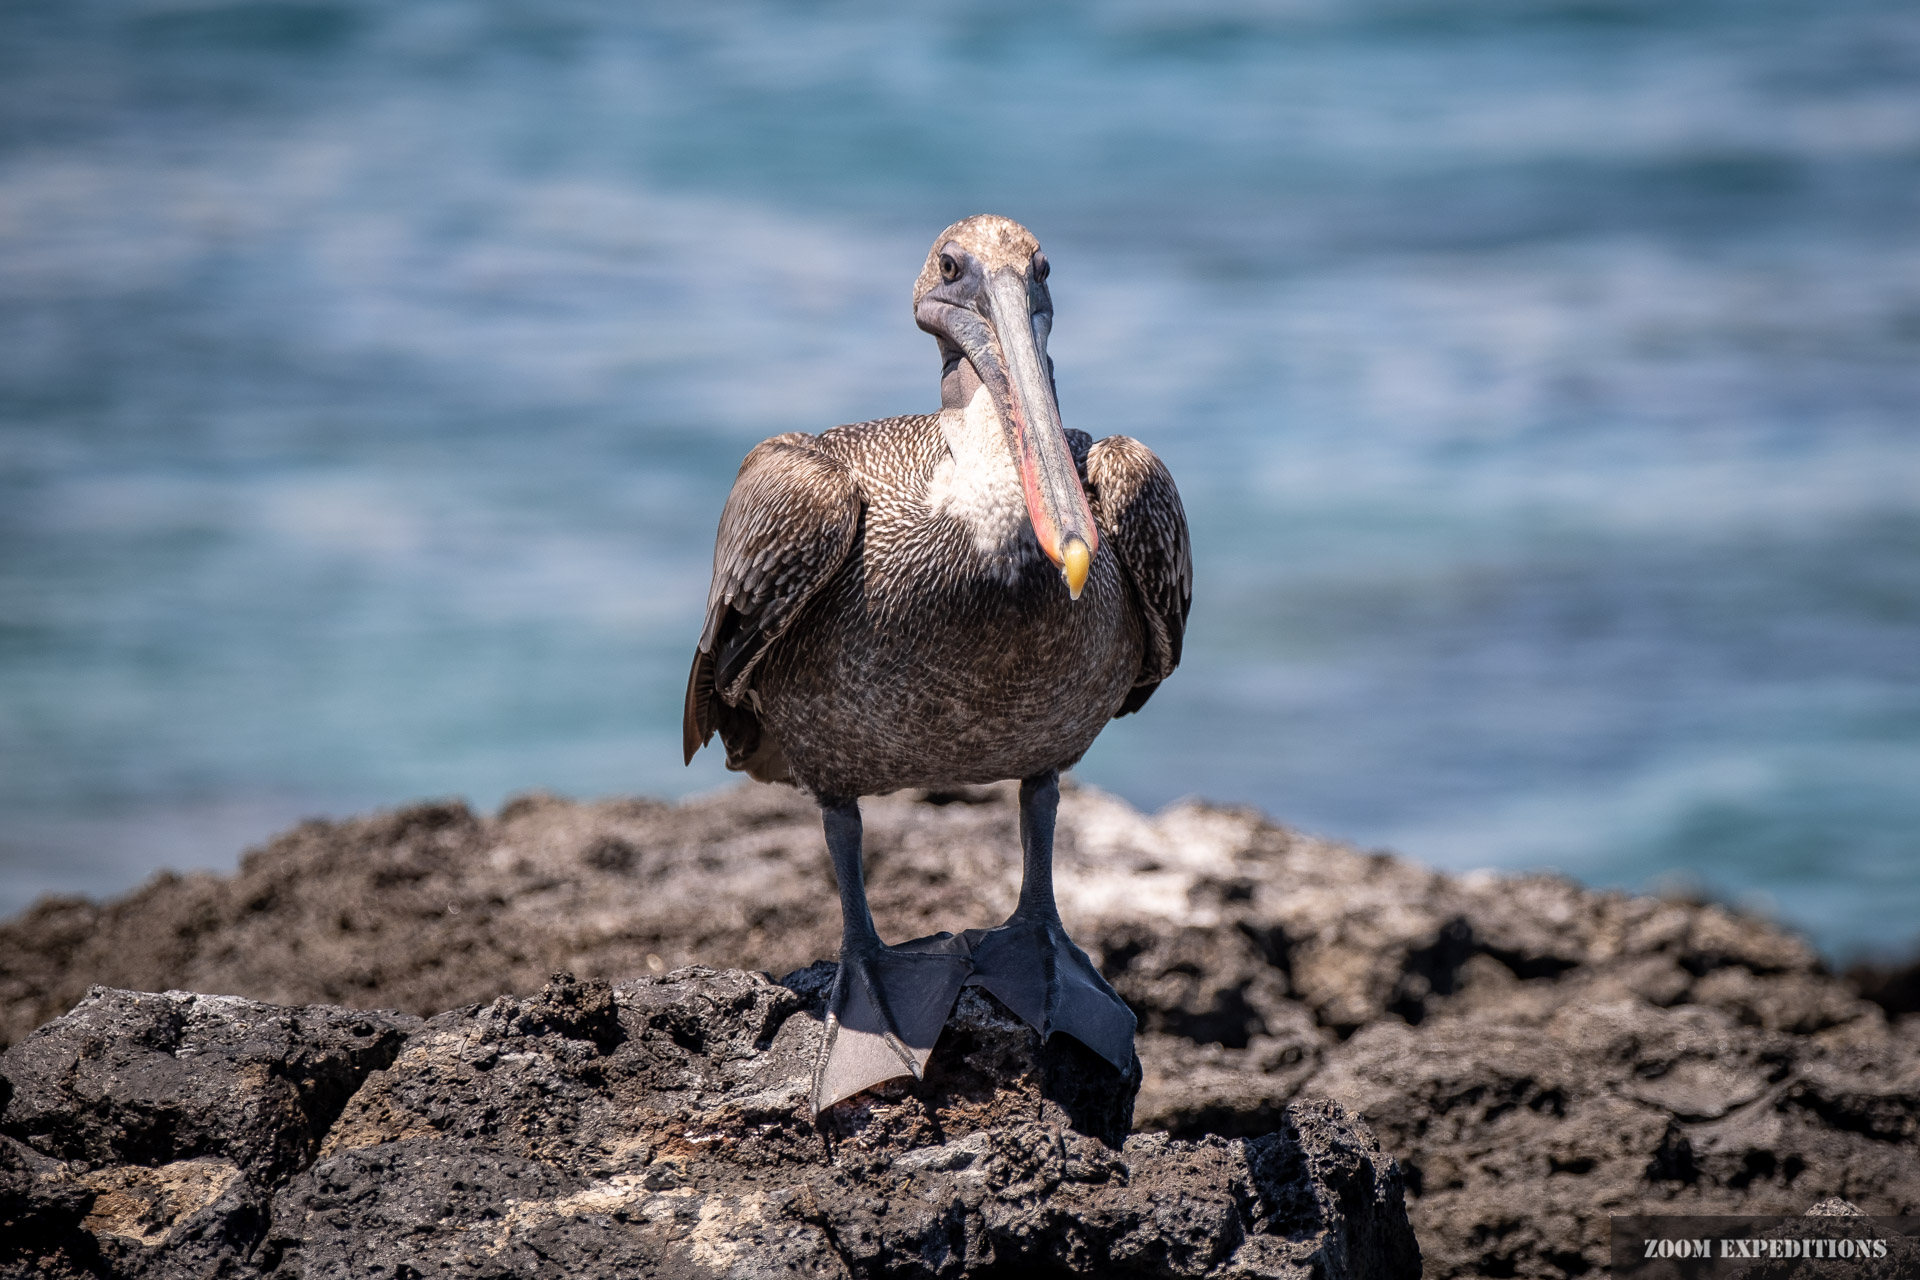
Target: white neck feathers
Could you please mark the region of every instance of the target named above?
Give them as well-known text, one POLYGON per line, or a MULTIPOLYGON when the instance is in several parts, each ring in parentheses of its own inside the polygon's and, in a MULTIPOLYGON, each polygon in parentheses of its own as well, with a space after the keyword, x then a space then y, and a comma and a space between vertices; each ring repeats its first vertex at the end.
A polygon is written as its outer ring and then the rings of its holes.
POLYGON ((948 446, 948 455, 939 461, 927 486, 926 501, 930 513, 943 513, 969 530, 980 553, 998 559, 1018 550, 1022 541, 1034 542, 1018 468, 1009 446, 1008 436, 988 391, 982 386, 964 409, 943 409, 939 425, 948 446))

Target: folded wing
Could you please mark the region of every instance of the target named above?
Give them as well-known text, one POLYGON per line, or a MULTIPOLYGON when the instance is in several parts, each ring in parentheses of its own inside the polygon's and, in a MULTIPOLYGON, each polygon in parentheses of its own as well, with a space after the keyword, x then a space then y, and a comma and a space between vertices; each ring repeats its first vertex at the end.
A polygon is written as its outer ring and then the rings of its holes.
POLYGON ((1115 436, 1095 441, 1086 453, 1086 468, 1093 508, 1103 542, 1117 553, 1138 602, 1147 641, 1138 678, 1115 716, 1137 712, 1180 661, 1192 590, 1191 546, 1184 509, 1169 471, 1149 449, 1129 437, 1115 436))
POLYGON ((683 746, 688 762, 719 728, 728 747, 729 764, 736 768, 755 753, 758 725, 740 705, 753 671, 770 645, 788 630, 847 557, 859 527, 862 501, 852 476, 843 465, 818 449, 814 436, 791 432, 762 442, 744 459, 721 517, 705 624, 690 672, 683 725, 683 746))

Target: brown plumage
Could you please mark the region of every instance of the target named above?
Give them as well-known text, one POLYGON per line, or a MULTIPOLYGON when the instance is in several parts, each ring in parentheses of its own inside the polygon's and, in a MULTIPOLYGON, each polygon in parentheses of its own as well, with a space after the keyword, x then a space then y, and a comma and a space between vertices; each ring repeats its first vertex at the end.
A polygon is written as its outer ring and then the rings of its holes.
MULTIPOLYGON (((858 881, 858 796, 1020 778, 1045 812, 1044 850, 1027 849, 1031 881, 1037 853, 1050 859, 1052 778, 1079 760, 1109 719, 1138 710, 1178 664, 1192 588, 1186 518, 1170 474, 1143 444, 1118 436, 1097 441, 1060 427, 1045 339, 1052 323, 1046 261, 1026 228, 1003 218, 977 217, 942 232, 915 287, 916 321, 941 341, 942 411, 778 436, 759 444, 743 462, 721 518, 707 615, 687 687, 683 740, 688 759, 718 731, 731 768, 807 790, 828 810, 829 846, 835 845, 835 814, 851 812, 853 853, 834 848, 853 950, 870 950, 863 892, 848 902, 848 876, 858 881)), ((898 1050, 888 979, 875 979, 876 1034, 898 1050)), ((870 1067, 915 1067, 916 1053, 870 1067)), ((837 1085, 816 1081, 820 1105, 837 1085)), ((836 997, 840 1023, 853 1016, 836 997)))

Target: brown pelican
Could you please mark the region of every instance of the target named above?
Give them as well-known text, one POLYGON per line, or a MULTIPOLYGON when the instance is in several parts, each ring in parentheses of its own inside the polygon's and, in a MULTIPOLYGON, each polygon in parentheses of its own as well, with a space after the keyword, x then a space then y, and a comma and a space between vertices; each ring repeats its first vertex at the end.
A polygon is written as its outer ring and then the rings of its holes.
POLYGON ((1099 440, 1062 428, 1047 343, 1052 320, 1047 261, 1029 230, 1000 216, 976 216, 951 225, 937 237, 913 290, 914 320, 940 343, 942 411, 773 437, 746 455, 721 516, 706 618, 688 682, 683 730, 687 761, 719 731, 731 770, 800 787, 818 800, 842 903, 843 943, 812 1100, 817 1111, 885 1079, 921 1072, 963 983, 983 985, 1044 1037, 1065 1030, 1125 1073, 1132 1065, 1134 1016, 1066 933, 1055 908, 1051 866, 1059 771, 1077 762, 1109 719, 1137 711, 1178 664, 1192 584, 1185 514, 1170 473, 1148 449, 1126 436, 1099 440), (1019 778, 1023 879, 1017 910, 1001 927, 884 946, 868 910, 862 875, 860 797, 907 788, 941 788, 1019 778))

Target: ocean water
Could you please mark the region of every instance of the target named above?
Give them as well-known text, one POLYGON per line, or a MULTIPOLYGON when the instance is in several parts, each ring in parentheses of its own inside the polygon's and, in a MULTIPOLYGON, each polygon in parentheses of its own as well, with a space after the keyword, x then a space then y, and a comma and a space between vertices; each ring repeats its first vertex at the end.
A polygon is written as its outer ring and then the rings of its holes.
POLYGON ((908 288, 937 229, 988 209, 1028 222, 1052 258, 1060 400, 1069 426, 1139 436, 1170 462, 1191 515, 1198 577, 1186 664, 1143 714, 1109 728, 1079 774, 1148 807, 1197 793, 1445 867, 1556 868, 1599 886, 1690 886, 1787 919, 1839 959, 1920 936, 1920 11, 1906 0, 1377 0, 959 7, 924 3, 647 5, 544 0, 12 0, 0 10, 0 912, 45 894, 122 892, 161 866, 218 868, 293 819, 442 794, 489 806, 516 791, 683 794, 729 782, 711 753, 683 769, 677 719, 720 506, 739 456, 762 436, 934 406, 937 357, 909 317, 908 288))

